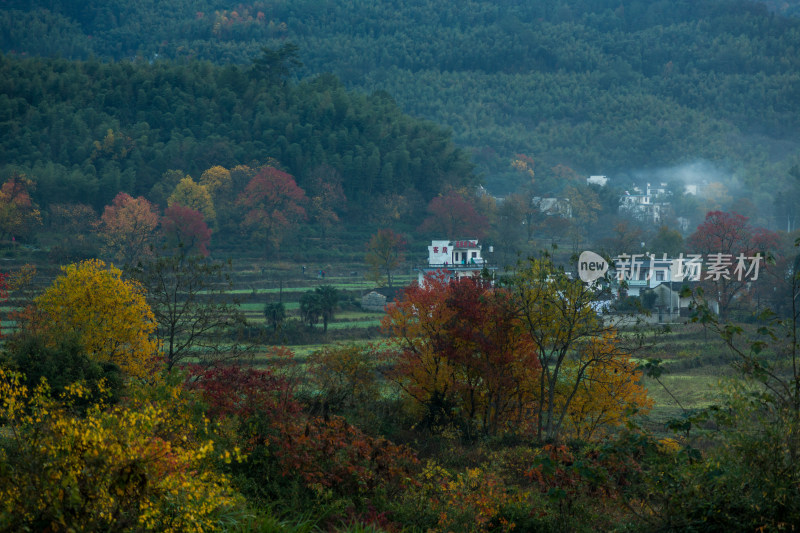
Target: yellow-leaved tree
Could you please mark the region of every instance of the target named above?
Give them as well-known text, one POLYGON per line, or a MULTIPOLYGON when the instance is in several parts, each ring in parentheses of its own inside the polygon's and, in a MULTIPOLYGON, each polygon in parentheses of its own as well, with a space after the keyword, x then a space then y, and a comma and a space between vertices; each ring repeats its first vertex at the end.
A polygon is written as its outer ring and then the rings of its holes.
MULTIPOLYGON (((623 337, 617 334, 617 324, 598 315, 595 302, 601 295, 601 285, 588 285, 566 273, 563 267, 555 265, 550 256, 532 258, 521 264, 516 274, 509 282, 517 303, 523 327, 533 340, 540 368, 536 386, 539 400, 536 406, 536 437, 541 441, 559 441, 570 435, 586 439, 599 437, 607 427, 622 425, 635 411, 648 408, 651 404, 639 382, 640 374, 631 360, 632 353, 641 346, 641 337, 632 330, 623 337)), ((626 317, 617 317, 620 322, 626 317)))
POLYGON ((205 187, 211 197, 215 199, 221 194, 223 194, 231 188, 231 172, 222 166, 217 165, 211 167, 202 173, 199 184, 205 187))
POLYGON ((180 181, 173 192, 167 200, 169 208, 178 205, 191 208, 202 213, 204 220, 211 225, 216 221, 216 213, 212 197, 207 188, 203 185, 196 183, 191 177, 187 176, 180 181))
POLYGON ((81 347, 90 358, 97 361, 114 363, 128 376, 145 377, 158 365, 158 347, 153 335, 156 327, 153 312, 146 302, 144 292, 138 283, 123 279, 121 270, 100 260, 89 260, 61 268, 63 272, 44 293, 34 300, 36 312, 30 319, 30 325, 54 342, 75 334, 81 347))
MULTIPOLYGON (((575 375, 588 360, 592 363, 585 366, 582 379, 577 380, 578 386, 568 407, 564 425, 564 436, 587 441, 605 437, 610 429, 623 426, 631 415, 637 412, 644 413, 652 408, 653 402, 641 382, 642 372, 638 369, 638 365, 626 350, 620 348, 616 334, 612 331, 586 341, 574 359, 568 360, 563 371, 566 377, 562 382, 570 385, 576 382, 575 375)), ((564 388, 557 397, 557 402, 564 402, 570 399, 568 386, 564 388)))

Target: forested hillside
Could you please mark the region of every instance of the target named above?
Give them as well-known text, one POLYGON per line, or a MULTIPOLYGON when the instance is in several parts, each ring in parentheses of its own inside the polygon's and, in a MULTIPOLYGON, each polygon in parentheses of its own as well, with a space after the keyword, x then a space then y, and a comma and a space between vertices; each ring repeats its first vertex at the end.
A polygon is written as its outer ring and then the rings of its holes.
POLYGON ((427 0, 320 2, 315 0, 197 1, 86 2, 5 0, 0 27, 0 46, 7 52, 85 58, 92 56, 156 63, 165 58, 246 64, 258 57, 264 44, 276 49, 288 41, 298 44, 302 78, 330 70, 348 87, 389 92, 403 110, 453 128, 455 141, 470 149, 489 186, 499 192, 515 189, 519 182, 508 163, 516 152, 533 157, 541 176, 560 163, 581 172, 617 175, 636 169, 666 166, 701 158, 713 161, 747 185, 760 184, 770 189, 782 188, 787 169, 798 162, 798 127, 800 21, 781 15, 796 13, 796 3, 759 3, 737 0, 663 1, 584 0, 570 3, 553 0, 538 2, 475 1, 444 4, 427 0))
POLYGON ((323 76, 295 85, 275 76, 276 64, 289 71, 281 58, 271 65, 258 61, 251 67, 215 66, 207 62, 103 63, 96 60, 76 62, 60 59, 24 59, 0 56, 0 123, 4 133, 0 137, 0 146, 6 166, 28 172, 37 183, 36 197, 44 206, 54 202, 84 202, 100 210, 120 191, 158 198, 158 188, 169 194, 175 185, 161 182, 165 171, 178 169, 196 178, 211 166, 261 165, 276 160, 294 176, 299 186, 310 191, 323 172, 327 183, 338 183, 354 208, 368 206, 374 199, 415 190, 425 199, 440 192, 444 184, 467 184, 473 177, 466 155, 453 146, 448 132, 441 127, 403 115, 390 97, 380 92, 369 96, 346 91, 332 75, 323 76))

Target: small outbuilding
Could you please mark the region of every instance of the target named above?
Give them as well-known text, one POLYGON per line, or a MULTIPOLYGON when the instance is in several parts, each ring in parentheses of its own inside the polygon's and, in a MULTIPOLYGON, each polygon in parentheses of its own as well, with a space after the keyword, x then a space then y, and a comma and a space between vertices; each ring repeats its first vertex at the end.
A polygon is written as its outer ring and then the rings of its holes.
POLYGON ((387 301, 387 297, 375 291, 372 291, 361 298, 361 307, 363 311, 380 312, 384 311, 387 301))

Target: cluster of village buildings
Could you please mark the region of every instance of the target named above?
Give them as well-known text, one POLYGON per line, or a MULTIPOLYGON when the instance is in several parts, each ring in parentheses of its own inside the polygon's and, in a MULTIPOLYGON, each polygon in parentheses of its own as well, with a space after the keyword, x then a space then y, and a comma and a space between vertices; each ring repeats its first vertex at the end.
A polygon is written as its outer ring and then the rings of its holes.
MULTIPOLYGON (((665 182, 655 184, 647 183, 645 187, 633 186, 630 190, 626 190, 619 198, 619 213, 630 217, 641 222, 656 225, 660 225, 670 211, 673 192, 665 182)), ((541 212, 550 216, 573 217, 572 207, 569 198, 559 197, 534 197, 531 202, 541 212)), ((609 181, 606 176, 596 175, 587 178, 587 184, 605 187, 609 181)), ((686 231, 689 226, 689 219, 677 216, 676 221, 681 231, 686 231)), ((698 185, 686 185, 682 192, 686 194, 697 195, 698 191, 698 185)))
MULTIPOLYGON (((596 309, 601 313, 608 310, 613 302, 628 296, 639 297, 649 290, 654 294, 654 310, 658 321, 672 321, 685 314, 692 299, 680 296, 681 289, 688 283, 699 281, 704 275, 702 258, 696 257, 677 258, 657 257, 643 254, 639 256, 628 256, 617 258, 616 270, 611 277, 616 283, 612 284, 597 303, 596 309)), ((477 239, 459 240, 433 240, 428 247, 427 263, 417 267, 419 285, 423 285, 427 276, 442 273, 452 279, 458 279, 496 273, 498 267, 482 256, 482 246, 477 239)), ((747 275, 753 276, 752 258, 747 258, 747 275)), ((714 265, 705 265, 709 270, 714 265)), ((488 253, 494 251, 489 246, 488 253)), ((577 273, 571 273, 577 278, 577 273)))
MULTIPOLYGON (((760 258, 739 258, 739 265, 721 262, 722 258, 705 258, 697 256, 670 258, 642 254, 638 255, 617 257, 610 276, 612 282, 599 296, 594 308, 601 314, 609 311, 615 302, 631 297, 641 297, 648 293, 653 297, 652 320, 660 322, 673 322, 687 316, 691 299, 680 294, 683 287, 714 275, 715 269, 718 275, 741 275, 757 278, 760 258)), ((499 267, 482 255, 483 247, 476 238, 459 240, 433 240, 428 247, 427 263, 417 267, 418 283, 424 285, 426 277, 433 275, 443 275, 453 280, 468 277, 477 277, 488 273, 493 276, 499 267)), ((381 311, 387 302, 386 296, 374 291, 362 298, 362 308, 381 311)), ((712 309, 716 311, 716 302, 709 302, 712 309)), ((579 277, 578 272, 572 272, 575 278, 579 277)), ((493 251, 489 246, 488 253, 493 251)))
MULTIPOLYGON (((630 296, 640 297, 647 293, 654 295, 654 318, 661 322, 674 321, 686 313, 691 300, 680 296, 680 292, 687 282, 695 281, 675 266, 685 264, 685 258, 654 257, 641 255, 622 259, 616 268, 629 269, 611 278, 619 280, 604 292, 604 299, 597 302, 596 310, 601 313, 610 309, 613 302, 630 296)), ((482 255, 483 248, 477 239, 433 240, 428 247, 427 263, 417 267, 418 283, 424 285, 426 277, 436 273, 443 273, 451 279, 457 279, 495 273, 498 267, 482 255)), ((664 182, 656 185, 648 183, 644 188, 634 186, 620 197, 619 212, 644 223, 660 224, 669 211, 672 192, 664 182)), ((533 197, 532 202, 545 215, 572 218, 572 207, 568 198, 548 197, 533 197)), ((381 308, 386 302, 386 297, 374 292, 364 297, 363 306, 381 308)), ((588 184, 605 187, 608 181, 606 176, 590 176, 587 180, 588 184)), ((697 195, 697 185, 687 186, 683 193, 697 195)), ((689 224, 678 217, 677 223, 689 224)), ((490 253, 494 250, 490 247, 486 251, 490 253)))

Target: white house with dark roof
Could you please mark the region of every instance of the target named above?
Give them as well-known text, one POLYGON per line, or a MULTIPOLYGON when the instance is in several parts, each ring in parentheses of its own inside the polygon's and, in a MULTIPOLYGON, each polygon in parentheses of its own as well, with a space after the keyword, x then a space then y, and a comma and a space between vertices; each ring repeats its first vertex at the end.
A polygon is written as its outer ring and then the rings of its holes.
POLYGON ((481 253, 482 248, 477 239, 467 239, 465 240, 433 240, 428 248, 428 264, 417 268, 419 275, 418 280, 421 286, 424 282, 425 276, 439 271, 446 271, 452 280, 466 277, 479 277, 484 268, 493 271, 498 267, 490 267, 481 253))
MULTIPOLYGON (((650 254, 638 254, 630 255, 625 254, 618 256, 612 273, 617 282, 617 290, 621 293, 620 280, 625 282, 625 293, 630 296, 641 297, 645 291, 656 291, 659 317, 666 313, 670 318, 681 309, 687 309, 692 301, 692 297, 686 297, 679 295, 684 287, 696 285, 701 280, 702 263, 698 256, 668 258, 665 253, 660 258, 650 254)), ((715 313, 719 313, 719 303, 711 296, 708 300, 709 306, 715 313)))

